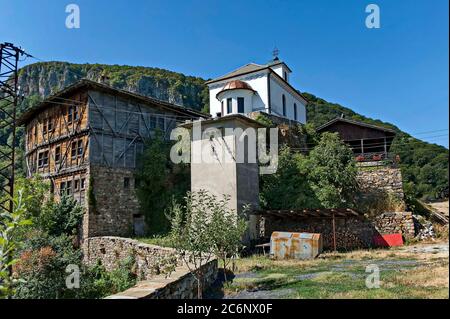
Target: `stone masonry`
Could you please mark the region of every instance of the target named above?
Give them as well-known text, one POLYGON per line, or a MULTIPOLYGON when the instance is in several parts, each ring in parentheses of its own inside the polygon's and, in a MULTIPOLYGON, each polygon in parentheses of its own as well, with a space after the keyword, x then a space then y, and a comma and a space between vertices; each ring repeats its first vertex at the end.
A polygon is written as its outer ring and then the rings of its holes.
POLYGON ((388 234, 401 233, 405 239, 410 239, 414 238, 415 234, 415 229, 413 217, 411 212, 387 212, 377 216, 373 221, 373 223, 380 234, 388 234))
POLYGON ((89 175, 88 208, 84 218, 83 227, 83 238, 108 235, 119 236, 129 236, 133 234, 133 215, 139 214, 139 203, 135 191, 135 184, 134 171, 130 169, 120 168, 111 168, 92 165, 89 170, 89 175))
POLYGON ((104 237, 91 237, 84 240, 82 248, 83 250, 84 262, 89 265, 94 265, 99 262, 109 271, 115 269, 120 261, 132 256, 135 261, 135 270, 139 280, 147 280, 160 273, 169 257, 176 257, 175 249, 146 244, 127 238, 106 236, 104 237))
POLYGON ((401 171, 400 168, 391 167, 385 166, 380 166, 378 167, 360 167, 358 170, 358 175, 357 177, 361 190, 366 192, 377 191, 385 191, 388 193, 394 194, 396 196, 400 199, 404 198, 402 179, 401 171))
MULTIPOLYGON (((123 292, 107 297, 109 299, 195 299, 197 296, 197 282, 194 276, 186 265, 178 258, 174 249, 146 244, 128 238, 114 237, 108 236, 106 237, 93 237, 85 239, 82 246, 84 258, 84 262, 89 265, 93 265, 99 262, 109 271, 115 269, 120 261, 132 256, 135 262, 133 269, 138 276, 138 283, 133 287, 123 292), (177 264, 176 268, 168 275, 162 271, 168 262, 173 262, 174 259, 177 264)), ((213 259, 204 265, 201 269, 204 278, 203 285, 204 290, 207 288, 217 279, 218 265, 217 259, 213 259)))

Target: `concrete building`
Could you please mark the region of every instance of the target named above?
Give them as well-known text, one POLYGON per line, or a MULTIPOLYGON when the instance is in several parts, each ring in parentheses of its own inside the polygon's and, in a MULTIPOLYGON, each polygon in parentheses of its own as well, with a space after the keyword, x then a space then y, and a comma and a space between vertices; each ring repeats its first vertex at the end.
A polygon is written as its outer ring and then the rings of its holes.
POLYGON ((257 238, 256 217, 252 215, 243 215, 244 205, 250 205, 251 210, 259 210, 259 168, 257 158, 252 158, 250 147, 256 147, 256 141, 251 142, 246 132, 248 128, 257 130, 261 124, 241 114, 236 114, 218 118, 199 121, 182 125, 184 127, 192 129, 191 154, 191 191, 206 190, 220 199, 225 195, 230 196, 229 208, 235 210, 238 214, 247 218, 249 223, 249 230, 244 241, 248 242, 257 238), (197 135, 194 126, 202 125, 197 135))
POLYGON ((134 176, 139 155, 143 150, 145 141, 153 137, 158 128, 168 140, 171 131, 178 123, 199 118, 203 114, 193 110, 126 91, 115 89, 106 85, 86 80, 82 80, 45 100, 25 113, 19 120, 19 124, 24 125, 26 134, 25 151, 28 177, 38 174, 51 181, 51 189, 57 200, 63 194, 71 195, 86 208, 82 228, 82 238, 94 236, 108 235, 127 236, 133 233, 141 233, 143 228, 143 220, 135 193, 136 182, 134 176))
POLYGON ((292 121, 306 124, 306 107, 307 101, 298 90, 293 87, 290 82, 291 70, 286 63, 276 58, 269 63, 263 65, 252 63, 248 64, 220 77, 214 79, 207 82, 209 88, 210 102, 210 113, 213 117, 217 117, 232 114, 246 114, 257 111, 275 115, 292 121))

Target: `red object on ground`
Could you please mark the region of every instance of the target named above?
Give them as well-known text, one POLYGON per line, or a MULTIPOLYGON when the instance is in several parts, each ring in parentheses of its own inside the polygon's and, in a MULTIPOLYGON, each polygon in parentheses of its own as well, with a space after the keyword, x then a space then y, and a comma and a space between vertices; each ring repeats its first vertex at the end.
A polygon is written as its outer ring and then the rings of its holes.
POLYGON ((375 235, 373 239, 374 243, 376 246, 387 247, 401 246, 403 245, 403 241, 402 234, 387 234, 383 235, 375 235))

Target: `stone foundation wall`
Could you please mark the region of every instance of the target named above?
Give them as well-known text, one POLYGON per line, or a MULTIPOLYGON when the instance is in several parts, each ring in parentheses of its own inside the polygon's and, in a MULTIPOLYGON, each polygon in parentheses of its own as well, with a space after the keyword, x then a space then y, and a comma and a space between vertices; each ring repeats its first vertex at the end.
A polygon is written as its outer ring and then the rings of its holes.
POLYGON ((384 234, 401 233, 405 239, 409 239, 414 238, 415 234, 415 227, 413 217, 411 212, 387 212, 377 216, 374 220, 373 223, 380 234, 384 234))
MULTIPOLYGON (((176 269, 168 278, 162 275, 156 276, 149 280, 140 282, 135 286, 123 292, 107 297, 107 299, 196 299, 198 295, 197 292, 198 291, 197 280, 187 267, 181 266, 176 269)), ((217 277, 218 265, 217 260, 211 260, 201 268, 203 275, 203 290, 204 290, 213 284, 217 277)))
MULTIPOLYGON (((286 218, 269 216, 265 216, 260 218, 260 234, 265 242, 269 242, 271 234, 275 231, 302 232, 315 233, 321 233, 323 237, 323 246, 324 250, 332 250, 334 246, 333 243, 333 234, 332 219, 311 218, 299 219, 284 217, 286 218)), ((375 228, 370 221, 360 218, 336 218, 336 242, 338 250, 347 250, 370 247, 372 244, 373 237, 377 232, 375 228)))
POLYGON ((374 192, 384 191, 395 195, 400 199, 404 198, 402 179, 401 171, 400 168, 391 167, 387 166, 381 166, 379 167, 359 167, 357 177, 360 188, 363 192, 374 192))
POLYGON ((174 249, 141 243, 137 241, 128 238, 112 237, 93 237, 85 239, 82 246, 84 259, 85 264, 94 265, 99 261, 107 270, 115 269, 120 261, 132 256, 136 262, 134 268, 139 280, 147 280, 162 272, 170 257, 176 258, 176 254, 174 249))
MULTIPOLYGON (((405 239, 412 239, 415 235, 415 228, 412 213, 408 212, 399 212, 397 213, 384 213, 371 220, 362 217, 346 218, 336 218, 336 242, 338 250, 347 250, 372 247, 373 243, 373 237, 378 234, 384 234, 401 233, 405 239)), ((333 250, 333 231, 331 219, 312 218, 298 219, 286 217, 285 218, 270 216, 260 217, 259 230, 261 238, 264 242, 269 242, 271 234, 275 231, 321 233, 323 237, 323 246, 324 250, 333 250)))
POLYGON ((138 200, 135 193, 135 184, 134 171, 129 169, 111 168, 91 165, 89 173, 89 186, 93 189, 88 191, 88 208, 83 223, 83 238, 101 236, 121 236, 126 237, 133 235, 133 215, 140 213, 138 200), (89 199, 90 195, 95 198, 89 199))

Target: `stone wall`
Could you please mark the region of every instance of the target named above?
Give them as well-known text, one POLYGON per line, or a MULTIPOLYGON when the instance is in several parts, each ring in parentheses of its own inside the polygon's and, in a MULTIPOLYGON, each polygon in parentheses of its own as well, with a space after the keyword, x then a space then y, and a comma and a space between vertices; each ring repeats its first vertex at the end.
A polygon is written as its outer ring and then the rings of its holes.
POLYGON ((145 244, 132 239, 108 236, 106 237, 93 237, 85 239, 82 246, 85 264, 94 265, 99 261, 107 270, 111 270, 117 267, 119 262, 131 256, 135 261, 135 266, 134 268, 139 280, 147 280, 162 272, 164 268, 170 258, 176 258, 175 250, 171 248, 162 247, 154 245, 145 244))
MULTIPOLYGON (((285 217, 265 216, 260 218, 260 234, 263 238, 263 242, 269 242, 272 232, 277 231, 300 232, 317 233, 321 233, 323 237, 323 246, 324 250, 333 250, 333 234, 332 219, 328 218, 306 218, 302 219, 285 217)), ((353 217, 355 218, 336 218, 336 242, 338 250, 347 250, 370 247, 372 243, 373 236, 378 233, 371 222, 363 218, 353 217)))
POLYGON ((133 235, 133 216, 139 214, 139 203, 135 193, 135 184, 134 171, 130 169, 117 168, 113 168, 91 165, 89 171, 89 187, 93 189, 88 191, 88 207, 87 214, 83 221, 83 238, 101 236, 122 236, 126 237, 133 235), (94 198, 89 199, 90 195, 94 198))
MULTIPOLYGON (((137 285, 123 292, 111 296, 105 297, 108 299, 196 299, 198 295, 197 292, 198 290, 197 281, 193 275, 186 266, 180 266, 167 278, 163 275, 156 276, 149 280, 138 282, 137 285)), ((216 259, 214 259, 203 266, 201 269, 203 273, 203 286, 204 290, 213 284, 217 277, 218 263, 216 259)))
POLYGON ((378 231, 378 232, 382 234, 386 234, 401 233, 405 239, 409 239, 414 238, 415 234, 415 229, 413 217, 411 212, 388 212, 381 214, 374 218, 373 223, 378 231))
MULTIPOLYGON (((342 218, 336 218, 336 242, 338 250, 347 250, 372 247, 373 243, 373 237, 378 234, 384 234, 401 233, 405 239, 412 239, 415 235, 415 227, 411 212, 399 212, 397 213, 384 213, 371 220, 362 217, 342 218)), ((328 218, 306 218, 300 219, 296 218, 268 216, 260 217, 259 233, 264 242, 269 242, 272 232, 277 231, 321 233, 323 237, 323 246, 324 250, 333 250, 333 236, 332 219, 328 218)))
POLYGON ((400 199, 404 198, 402 179, 401 171, 400 168, 391 167, 387 166, 380 166, 378 167, 359 167, 357 177, 360 188, 363 192, 374 192, 384 191, 395 195, 400 199))

